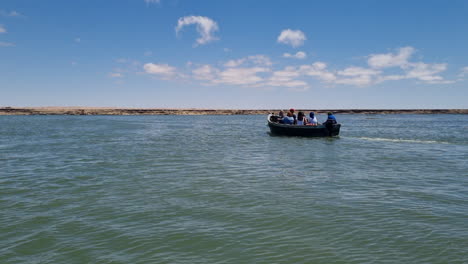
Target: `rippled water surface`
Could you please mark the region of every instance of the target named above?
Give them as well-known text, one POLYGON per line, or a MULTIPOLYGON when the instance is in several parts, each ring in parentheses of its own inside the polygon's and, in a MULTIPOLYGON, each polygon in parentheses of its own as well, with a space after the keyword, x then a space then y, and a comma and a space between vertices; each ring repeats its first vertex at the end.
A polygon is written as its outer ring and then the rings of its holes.
POLYGON ((337 138, 311 138, 279 137, 269 135, 265 116, 0 116, 0 263, 327 263, 468 263, 468 115, 337 115, 342 125, 341 136, 337 138))

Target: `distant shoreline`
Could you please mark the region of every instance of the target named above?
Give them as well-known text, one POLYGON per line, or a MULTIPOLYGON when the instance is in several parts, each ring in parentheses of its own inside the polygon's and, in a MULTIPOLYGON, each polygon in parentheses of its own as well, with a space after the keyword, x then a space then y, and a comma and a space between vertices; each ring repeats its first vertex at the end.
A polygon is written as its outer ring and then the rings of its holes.
MULTIPOLYGON (((277 113, 281 109, 178 109, 156 108, 124 108, 90 107, 0 107, 0 115, 265 115, 269 113, 277 113)), ((336 114, 468 114, 468 109, 311 109, 299 109, 295 110, 307 112, 313 111, 320 113, 332 112, 336 114)))

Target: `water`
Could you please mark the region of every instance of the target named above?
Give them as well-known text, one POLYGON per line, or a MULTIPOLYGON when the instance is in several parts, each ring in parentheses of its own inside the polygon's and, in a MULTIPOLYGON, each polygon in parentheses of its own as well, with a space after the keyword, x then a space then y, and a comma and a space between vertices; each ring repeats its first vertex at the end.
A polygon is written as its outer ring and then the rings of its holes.
POLYGON ((468 263, 468 115, 339 115, 338 119, 343 124, 340 138, 298 138, 269 136, 265 116, 0 116, 0 263, 337 263, 468 263))

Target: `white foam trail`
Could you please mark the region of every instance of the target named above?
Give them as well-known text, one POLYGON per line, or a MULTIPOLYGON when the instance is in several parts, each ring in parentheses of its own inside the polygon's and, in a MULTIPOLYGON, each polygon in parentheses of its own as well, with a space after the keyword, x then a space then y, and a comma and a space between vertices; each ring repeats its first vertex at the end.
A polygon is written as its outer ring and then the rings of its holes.
POLYGON ((388 142, 407 143, 412 143, 431 144, 451 144, 448 142, 441 141, 425 140, 405 139, 399 139, 383 138, 379 138, 361 137, 357 137, 357 139, 360 139, 372 141, 383 141, 388 142))

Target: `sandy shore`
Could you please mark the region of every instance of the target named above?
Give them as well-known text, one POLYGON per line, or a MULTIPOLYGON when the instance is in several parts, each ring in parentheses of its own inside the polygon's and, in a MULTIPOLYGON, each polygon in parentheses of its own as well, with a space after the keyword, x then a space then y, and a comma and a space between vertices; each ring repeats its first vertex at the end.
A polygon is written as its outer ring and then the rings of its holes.
MULTIPOLYGON (((0 115, 265 115, 269 113, 278 113, 280 109, 174 109, 152 108, 117 108, 95 107, 0 107, 0 115)), ((468 109, 311 109, 297 109, 297 111, 303 111, 307 113, 313 111, 320 113, 325 113, 330 111, 336 114, 468 114, 468 109)))

